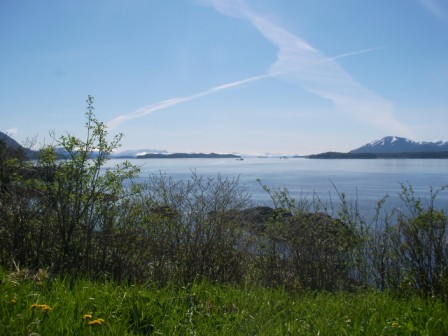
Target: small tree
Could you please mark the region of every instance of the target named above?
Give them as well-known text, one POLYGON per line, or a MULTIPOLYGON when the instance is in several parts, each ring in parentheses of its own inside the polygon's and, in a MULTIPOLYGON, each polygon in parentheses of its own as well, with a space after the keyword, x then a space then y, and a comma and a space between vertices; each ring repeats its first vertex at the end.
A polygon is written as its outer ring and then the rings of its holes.
POLYGON ((116 223, 113 215, 126 197, 128 191, 123 184, 124 180, 134 177, 140 170, 126 161, 112 169, 102 170, 112 152, 120 146, 121 133, 108 142, 106 125, 95 118, 92 96, 87 97, 86 127, 87 133, 85 141, 67 133, 55 140, 55 144, 42 148, 36 163, 21 160, 18 156, 2 162, 1 167, 2 188, 7 191, 1 196, 2 208, 2 241, 7 250, 3 249, 2 258, 10 258, 25 266, 34 268, 52 265, 55 272, 71 271, 84 272, 92 272, 99 264, 99 257, 108 246, 99 246, 100 237, 113 230, 116 223))
POLYGON ((46 179, 43 191, 47 207, 53 212, 48 220, 53 221, 58 234, 58 256, 55 261, 56 270, 89 270, 94 251, 95 233, 106 230, 111 223, 105 220, 107 212, 118 206, 126 191, 123 185, 123 180, 135 177, 139 170, 127 161, 118 165, 113 169, 102 172, 102 168, 109 159, 112 152, 120 146, 122 134, 118 134, 109 142, 107 138, 108 133, 105 124, 94 117, 93 96, 88 96, 87 100, 86 125, 87 135, 84 141, 70 134, 61 136, 53 146, 44 148, 39 159, 39 166, 51 174, 51 178, 46 179))

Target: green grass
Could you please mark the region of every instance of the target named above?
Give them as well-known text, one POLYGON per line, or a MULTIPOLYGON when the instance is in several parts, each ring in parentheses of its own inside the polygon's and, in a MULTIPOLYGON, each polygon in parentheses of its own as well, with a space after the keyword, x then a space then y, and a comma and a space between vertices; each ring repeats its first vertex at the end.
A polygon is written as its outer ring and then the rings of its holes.
POLYGON ((93 282, 81 279, 59 278, 35 284, 32 279, 11 281, 3 272, 0 290, 0 335, 184 335, 448 335, 448 306, 437 299, 423 299, 416 296, 401 298, 380 292, 342 293, 313 292, 292 294, 282 290, 269 290, 261 288, 244 288, 200 282, 182 288, 171 286, 160 288, 154 286, 120 285, 109 282, 93 282), (51 311, 47 312, 38 307, 30 308, 34 304, 51 306, 51 311), (100 318, 105 320, 102 324, 89 326, 88 322, 100 318), (91 319, 82 319, 85 314, 93 315, 91 319))

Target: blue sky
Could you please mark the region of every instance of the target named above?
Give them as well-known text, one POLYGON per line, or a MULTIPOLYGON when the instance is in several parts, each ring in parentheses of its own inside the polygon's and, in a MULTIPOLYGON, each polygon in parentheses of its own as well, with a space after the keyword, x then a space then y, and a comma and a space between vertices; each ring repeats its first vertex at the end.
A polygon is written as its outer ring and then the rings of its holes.
POLYGON ((58 136, 67 132, 83 137, 87 94, 94 96, 97 117, 108 124, 110 134, 123 133, 122 149, 154 148, 177 152, 218 152, 306 154, 328 151, 347 151, 387 135, 403 136, 418 141, 448 140, 448 2, 444 0, 173 0, 42 0, 0 0, 0 129, 22 142, 37 135, 37 145, 51 143, 50 130, 58 136))

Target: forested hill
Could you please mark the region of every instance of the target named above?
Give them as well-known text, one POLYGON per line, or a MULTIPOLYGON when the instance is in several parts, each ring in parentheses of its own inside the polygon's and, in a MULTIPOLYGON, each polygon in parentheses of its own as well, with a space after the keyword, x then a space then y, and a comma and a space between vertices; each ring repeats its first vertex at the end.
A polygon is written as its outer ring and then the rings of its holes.
POLYGON ((421 159, 448 158, 448 150, 443 152, 414 152, 392 153, 351 153, 331 152, 327 152, 319 154, 315 154, 307 156, 308 158, 313 159, 421 159))
POLYGON ((11 149, 16 149, 21 147, 21 145, 16 141, 12 138, 6 134, 2 132, 0 132, 0 141, 1 141, 7 146, 13 148, 11 149))
POLYGON ((21 145, 15 140, 6 134, 2 132, 0 132, 0 144, 4 146, 6 148, 8 148, 14 151, 19 151, 28 158, 31 159, 36 157, 37 156, 37 152, 32 150, 28 148, 26 148, 21 145))

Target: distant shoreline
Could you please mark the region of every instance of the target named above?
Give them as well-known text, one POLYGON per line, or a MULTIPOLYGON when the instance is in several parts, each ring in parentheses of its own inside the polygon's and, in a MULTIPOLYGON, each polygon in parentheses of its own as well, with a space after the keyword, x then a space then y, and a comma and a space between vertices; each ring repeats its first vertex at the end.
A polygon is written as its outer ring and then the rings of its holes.
POLYGON ((241 156, 233 154, 223 154, 211 153, 207 154, 203 153, 180 153, 164 154, 152 153, 150 154, 140 155, 135 158, 140 159, 146 159, 150 158, 161 159, 167 159, 190 158, 226 158, 241 159, 241 156))
POLYGON ((312 159, 443 159, 448 158, 448 154, 447 150, 442 152, 415 152, 393 153, 351 153, 329 152, 318 154, 314 154, 305 157, 312 159))

